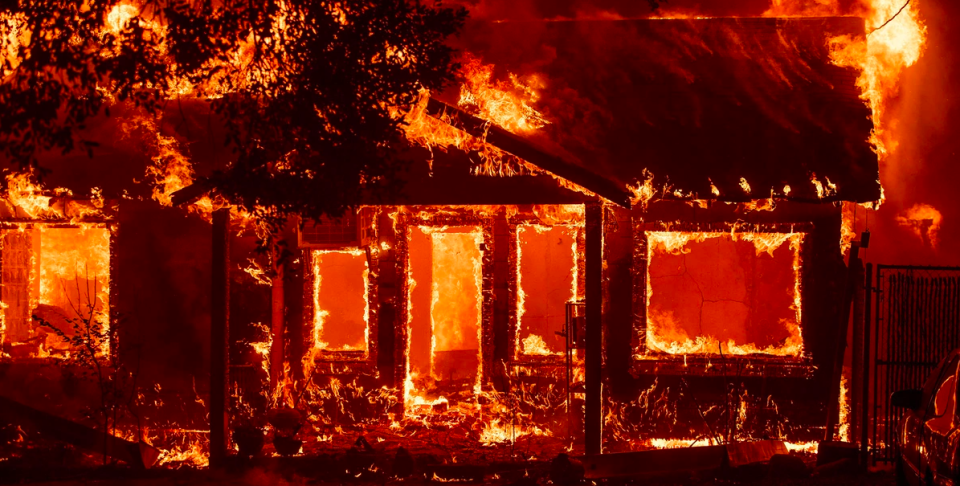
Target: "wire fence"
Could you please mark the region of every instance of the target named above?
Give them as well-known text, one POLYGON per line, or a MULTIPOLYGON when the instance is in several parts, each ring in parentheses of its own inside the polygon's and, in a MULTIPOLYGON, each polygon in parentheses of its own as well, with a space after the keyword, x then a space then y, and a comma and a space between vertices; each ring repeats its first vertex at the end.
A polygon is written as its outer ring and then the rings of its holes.
POLYGON ((960 268, 878 265, 873 291, 876 295, 872 337, 873 353, 873 378, 872 382, 873 422, 871 441, 874 453, 873 462, 890 462, 896 458, 898 425, 904 410, 890 407, 890 395, 898 390, 920 388, 928 375, 945 355, 955 348, 960 347, 960 268))

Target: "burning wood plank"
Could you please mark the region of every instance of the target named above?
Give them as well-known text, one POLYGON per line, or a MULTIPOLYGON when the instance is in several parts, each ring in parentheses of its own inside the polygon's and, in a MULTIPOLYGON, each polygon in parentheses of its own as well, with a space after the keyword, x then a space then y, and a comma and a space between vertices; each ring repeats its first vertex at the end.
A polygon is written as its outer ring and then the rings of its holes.
POLYGON ((451 114, 456 122, 455 127, 471 135, 481 139, 493 146, 533 164, 560 177, 580 185, 586 189, 627 208, 631 206, 631 194, 616 184, 584 168, 568 155, 556 155, 538 146, 532 141, 514 134, 500 127, 433 98, 429 98, 426 110, 427 114, 443 121, 443 114, 451 114))
POLYGON ((41 434, 95 453, 104 453, 108 456, 122 461, 136 467, 148 468, 153 467, 161 452, 145 442, 134 443, 69 420, 36 409, 7 398, 0 396, 0 416, 12 423, 23 425, 38 430, 41 434))

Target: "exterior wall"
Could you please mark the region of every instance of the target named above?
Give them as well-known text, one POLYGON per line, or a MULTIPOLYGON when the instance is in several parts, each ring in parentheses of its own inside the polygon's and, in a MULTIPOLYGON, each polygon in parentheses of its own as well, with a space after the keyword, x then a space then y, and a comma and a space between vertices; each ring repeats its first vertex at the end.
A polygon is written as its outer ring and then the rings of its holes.
POLYGON ((743 437, 784 437, 796 441, 822 439, 826 400, 834 391, 828 386, 836 342, 845 267, 840 252, 840 207, 823 204, 782 203, 773 211, 734 212, 734 207, 718 203, 707 209, 696 208, 686 204, 661 202, 653 205, 647 211, 637 210, 608 209, 604 251, 606 265, 604 307, 605 364, 609 403, 613 413, 607 415, 605 438, 608 450, 629 447, 628 443, 641 437, 705 437, 731 434, 743 437), (765 365, 729 357, 714 356, 706 359, 668 357, 657 373, 649 362, 639 366, 633 355, 638 342, 638 324, 643 322, 645 294, 637 292, 637 256, 634 250, 636 223, 641 222, 665 221, 703 224, 739 221, 760 224, 798 223, 812 226, 802 253, 802 331, 806 364, 800 373, 790 364, 781 365, 774 357, 765 365), (738 417, 742 405, 746 419, 738 417))

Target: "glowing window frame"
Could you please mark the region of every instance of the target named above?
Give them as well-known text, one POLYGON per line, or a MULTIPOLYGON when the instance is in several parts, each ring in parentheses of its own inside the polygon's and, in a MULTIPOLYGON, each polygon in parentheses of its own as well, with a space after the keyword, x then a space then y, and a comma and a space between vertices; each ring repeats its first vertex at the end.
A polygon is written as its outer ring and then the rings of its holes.
POLYGON ((702 224, 670 222, 646 222, 635 220, 633 226, 633 303, 634 315, 631 351, 634 362, 653 360, 671 361, 708 360, 719 356, 719 354, 672 354, 650 349, 646 346, 647 324, 647 312, 648 232, 692 232, 715 233, 746 232, 769 233, 803 233, 804 237, 800 245, 797 289, 801 304, 800 327, 803 350, 799 356, 777 356, 764 354, 724 355, 728 358, 756 360, 785 363, 805 363, 808 358, 808 349, 807 334, 803 332, 807 325, 806 313, 801 312, 806 305, 806 294, 804 290, 804 284, 807 278, 806 262, 812 256, 811 248, 814 226, 809 223, 777 223, 765 224, 720 222, 702 224))
POLYGON ((379 317, 378 280, 379 252, 366 247, 328 248, 312 248, 308 247, 303 249, 304 269, 307 269, 304 281, 304 302, 303 309, 306 349, 308 355, 312 353, 315 362, 335 362, 350 361, 376 363, 378 347, 378 325, 379 317), (366 350, 333 350, 315 347, 316 339, 316 320, 315 293, 317 289, 315 274, 315 252, 324 253, 344 253, 365 254, 367 263, 365 288, 366 306, 366 350))
MULTIPOLYGON (((75 229, 85 225, 94 228, 107 230, 109 242, 107 267, 109 272, 106 282, 108 288, 106 293, 107 305, 105 310, 107 326, 104 331, 110 337, 96 355, 98 359, 106 359, 117 354, 118 350, 118 344, 117 333, 119 329, 114 328, 117 303, 117 287, 114 282, 117 272, 116 247, 118 224, 113 217, 114 212, 107 215, 81 217, 73 221, 63 218, 42 219, 30 218, 0 220, 0 230, 4 231, 43 226, 52 229, 75 229)), ((5 333, 6 327, 2 314, 0 314, 0 361, 63 360, 63 356, 51 355, 34 356, 23 358, 15 358, 2 352, 6 339, 5 333)), ((82 201, 64 200, 63 207, 70 208, 82 201)), ((103 204, 103 210, 115 211, 114 204, 103 204)), ((68 212, 68 208, 63 211, 68 212)))
POLYGON ((545 226, 552 227, 561 226, 575 229, 577 267, 576 284, 576 301, 584 301, 586 284, 585 229, 585 221, 582 217, 578 219, 572 218, 562 222, 545 222, 532 214, 511 218, 509 226, 508 288, 509 302, 508 306, 509 320, 508 332, 509 354, 510 359, 514 361, 545 360, 560 360, 565 359, 563 353, 545 356, 520 353, 520 310, 518 305, 520 289, 520 260, 521 256, 519 236, 519 230, 521 226, 545 226))

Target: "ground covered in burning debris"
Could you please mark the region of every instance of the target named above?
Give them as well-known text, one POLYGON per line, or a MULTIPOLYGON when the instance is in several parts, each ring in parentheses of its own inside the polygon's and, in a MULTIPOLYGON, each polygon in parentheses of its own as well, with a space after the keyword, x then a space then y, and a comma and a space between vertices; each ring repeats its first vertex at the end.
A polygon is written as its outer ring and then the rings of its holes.
POLYGON ((447 482, 467 484, 524 485, 636 484, 657 485, 821 485, 826 486, 852 484, 879 486, 896 484, 893 467, 872 467, 865 473, 848 459, 817 465, 817 456, 808 452, 777 456, 767 462, 697 471, 684 471, 668 474, 602 479, 585 479, 582 463, 576 458, 560 453, 550 457, 536 457, 515 448, 490 448, 487 455, 455 456, 437 444, 433 453, 372 445, 360 439, 349 448, 316 455, 301 455, 290 457, 262 457, 246 460, 234 457, 221 468, 200 468, 192 467, 139 469, 116 465, 102 465, 98 458, 67 447, 31 447, 18 457, 0 462, 0 484, 76 484, 165 486, 192 484, 281 485, 372 484, 421 484, 447 482))
MULTIPOLYGON (((308 460, 289 462, 280 461, 270 465, 240 468, 227 471, 217 471, 189 469, 145 471, 138 472, 106 468, 94 471, 79 471, 75 470, 47 471, 47 477, 39 477, 35 471, 30 477, 14 475, 0 474, 0 484, 56 484, 166 486, 190 484, 281 485, 374 484, 422 484, 444 482, 454 482, 464 484, 527 485, 554 484, 563 485, 592 484, 626 485, 630 484, 695 486, 700 485, 810 485, 827 486, 856 484, 864 486, 884 486, 897 484, 892 471, 853 472, 845 471, 806 475, 791 471, 776 471, 768 467, 756 467, 740 471, 726 471, 665 477, 597 480, 578 480, 574 477, 556 476, 549 462, 541 463, 514 464, 512 468, 501 464, 500 472, 485 475, 483 479, 449 479, 438 476, 428 478, 420 473, 407 478, 397 478, 383 471, 370 471, 360 474, 343 474, 338 467, 331 467, 331 459, 321 457, 308 460)), ((463 465, 462 468, 480 467, 463 465)))

